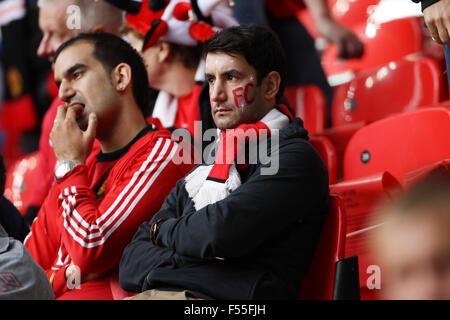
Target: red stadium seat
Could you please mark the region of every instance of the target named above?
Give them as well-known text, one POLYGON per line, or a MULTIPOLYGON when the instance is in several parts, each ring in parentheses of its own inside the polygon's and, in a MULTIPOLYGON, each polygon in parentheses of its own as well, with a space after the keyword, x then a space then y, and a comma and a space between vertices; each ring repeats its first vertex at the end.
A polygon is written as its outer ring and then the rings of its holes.
POLYGON ((304 123, 304 127, 308 130, 310 134, 314 134, 323 131, 326 126, 327 109, 325 96, 322 90, 318 87, 314 85, 307 85, 303 86, 294 86, 286 88, 284 93, 289 103, 296 113, 296 116, 301 118, 304 123))
POLYGON ((446 94, 446 83, 439 65, 433 59, 422 56, 411 56, 375 69, 368 70, 360 73, 351 81, 335 88, 332 110, 332 119, 333 127, 341 126, 356 122, 370 123, 396 113, 414 110, 422 106, 435 104, 444 99, 446 94))
MULTIPOLYGON (((424 43, 425 39, 423 25, 423 19, 419 17, 410 17, 390 21, 376 25, 371 23, 355 26, 352 30, 361 40, 364 44, 364 53, 362 57, 358 59, 349 59, 343 60, 338 57, 338 48, 332 43, 324 50, 321 61, 325 72, 328 77, 338 75, 348 71, 357 72, 377 67, 402 58, 413 53, 421 53, 424 49, 424 43)), ((335 82, 331 81, 332 85, 335 82)))
POLYGON ((34 152, 20 158, 11 165, 7 170, 4 196, 13 203, 16 208, 24 215, 26 211, 33 191, 32 187, 35 174, 35 169, 37 164, 38 152, 34 152))
POLYGON ((382 222, 377 216, 378 205, 382 202, 387 201, 392 198, 395 194, 401 190, 401 185, 392 175, 387 172, 383 172, 370 176, 352 180, 343 181, 331 187, 331 193, 339 195, 342 199, 344 204, 346 215, 346 234, 344 256, 346 258, 354 256, 358 256, 360 296, 361 300, 374 299, 380 299, 381 295, 380 289, 375 288, 371 285, 370 272, 370 267, 380 265, 375 260, 371 251, 371 239, 373 232, 382 222))
POLYGON ((15 161, 25 154, 19 147, 20 138, 23 132, 34 128, 38 125, 38 121, 32 96, 27 94, 17 99, 5 101, 3 103, 0 107, 0 126, 5 135, 5 139, 3 149, 3 153, 5 164, 7 168, 15 161))
POLYGON ((131 293, 124 290, 120 287, 119 281, 118 272, 114 272, 110 277, 110 287, 113 299, 114 300, 122 300, 125 298, 133 296, 139 294, 137 293, 131 293))
MULTIPOLYGON (((373 6, 377 5, 381 0, 328 0, 328 4, 331 15, 335 20, 347 27, 351 28, 358 25, 365 24, 368 18, 368 14, 373 6)), ((320 36, 311 13, 308 9, 301 9, 296 12, 296 17, 307 29, 310 34, 316 39, 320 36)))
POLYGON ((396 115, 370 124, 362 128, 355 133, 348 144, 344 157, 343 167, 344 171, 344 180, 348 180, 388 171, 399 181, 403 181, 404 177, 407 173, 438 161, 450 158, 450 108, 426 108, 411 112, 396 115))
POLYGON ((366 23, 370 12, 381 0, 328 0, 329 9, 331 14, 334 19, 346 27, 351 28, 357 25, 364 24, 366 23))
POLYGON ((412 185, 422 179, 429 174, 433 173, 434 174, 440 174, 444 175, 450 173, 450 158, 441 160, 431 164, 409 172, 405 175, 403 183, 404 187, 408 187, 412 185))
POLYGON ((333 144, 329 139, 324 136, 310 136, 310 142, 319 154, 324 162, 328 170, 329 180, 329 184, 335 184, 337 180, 337 157, 335 148, 333 144))
POLYGON ((335 127, 325 129, 322 133, 318 135, 323 136, 330 140, 334 146, 336 151, 337 161, 337 181, 341 180, 343 176, 343 161, 346 147, 352 135, 365 125, 365 122, 360 122, 358 123, 351 123, 345 126, 335 127))
POLYGON ((314 258, 308 273, 302 281, 300 299, 312 300, 321 299, 331 300, 333 297, 335 278, 335 266, 337 262, 344 258, 345 236, 345 232, 346 228, 345 224, 346 220, 342 201, 338 196, 332 195, 329 209, 314 258))

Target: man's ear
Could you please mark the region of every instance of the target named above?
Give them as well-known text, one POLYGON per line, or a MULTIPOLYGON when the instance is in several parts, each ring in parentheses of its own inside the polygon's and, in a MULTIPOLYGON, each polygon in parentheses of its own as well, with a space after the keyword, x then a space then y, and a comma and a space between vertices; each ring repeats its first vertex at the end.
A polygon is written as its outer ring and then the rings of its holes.
POLYGON ((170 44, 164 41, 161 41, 157 44, 158 48, 158 52, 157 56, 159 64, 160 63, 166 62, 170 59, 172 51, 170 44))
POLYGON ((279 90, 281 81, 281 77, 279 73, 276 71, 272 71, 263 79, 262 84, 262 91, 263 95, 266 100, 270 100, 275 99, 276 101, 276 96, 279 90))
POLYGON ((121 63, 115 67, 112 73, 113 85, 114 83, 116 91, 120 93, 124 92, 131 83, 131 79, 132 75, 131 68, 128 64, 124 63, 121 63))

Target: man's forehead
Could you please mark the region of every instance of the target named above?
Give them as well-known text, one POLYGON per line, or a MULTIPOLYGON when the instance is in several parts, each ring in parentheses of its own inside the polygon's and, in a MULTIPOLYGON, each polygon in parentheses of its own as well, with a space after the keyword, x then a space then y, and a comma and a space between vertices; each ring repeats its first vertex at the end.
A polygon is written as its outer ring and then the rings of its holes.
POLYGON ((207 53, 206 60, 206 68, 207 72, 209 68, 211 70, 218 68, 223 69, 233 68, 234 69, 241 67, 244 68, 249 66, 245 58, 242 54, 234 53, 217 52, 207 53))
POLYGON ((93 48, 93 44, 85 41, 80 40, 70 45, 62 50, 58 56, 55 62, 55 76, 60 74, 64 72, 73 65, 77 64, 81 64, 86 65, 92 64, 94 59, 92 55, 93 48))

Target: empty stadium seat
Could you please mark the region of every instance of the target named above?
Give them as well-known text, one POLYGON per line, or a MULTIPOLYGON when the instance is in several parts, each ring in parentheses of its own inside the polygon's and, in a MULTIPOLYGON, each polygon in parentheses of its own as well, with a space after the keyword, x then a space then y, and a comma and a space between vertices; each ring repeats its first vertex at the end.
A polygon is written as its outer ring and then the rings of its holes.
POLYGON ((371 266, 378 266, 379 264, 375 259, 371 251, 371 239, 373 235, 373 231, 383 223, 377 215, 378 205, 394 197, 402 188, 399 182, 388 172, 382 172, 377 174, 361 178, 340 182, 330 188, 332 193, 340 196, 343 201, 346 217, 346 234, 344 254, 345 258, 358 256, 360 296, 361 300, 376 299, 380 299, 381 295, 381 291, 371 286, 371 266))
MULTIPOLYGON (((338 22, 347 27, 351 28, 358 25, 365 24, 368 18, 368 14, 373 6, 377 5, 381 0, 328 0, 328 4, 331 16, 338 22)), ((308 9, 301 9, 296 12, 296 17, 307 29, 310 34, 316 39, 320 36, 311 13, 308 9)))
POLYGON ((445 175, 450 172, 450 158, 441 160, 431 164, 425 166, 407 173, 404 178, 403 184, 405 187, 409 187, 421 179, 430 174, 445 175))
POLYGON ((335 148, 337 159, 337 181, 342 180, 343 176, 343 161, 346 148, 349 141, 353 134, 366 125, 365 122, 359 122, 357 123, 351 123, 344 126, 328 128, 323 131, 319 135, 325 137, 331 141, 335 148))
POLYGON ((357 72, 377 67, 402 58, 413 53, 421 53, 424 49, 424 38, 423 19, 419 17, 408 17, 394 20, 379 24, 368 23, 355 26, 352 30, 361 40, 364 44, 364 53, 362 57, 358 59, 349 59, 343 60, 338 57, 338 49, 334 44, 330 44, 324 51, 321 59, 323 68, 333 85, 336 81, 332 80, 331 76, 336 76, 350 71, 357 72))
POLYGON ((307 274, 302 281, 300 299, 307 300, 313 300, 320 299, 324 300, 339 299, 348 299, 355 298, 352 294, 352 289, 356 287, 358 279, 357 270, 346 272, 342 272, 342 268, 351 266, 348 264, 341 268, 344 256, 346 222, 344 206, 340 197, 332 194, 329 209, 322 231, 313 261, 307 274), (342 287, 346 287, 344 291, 342 287))
POLYGON ((370 12, 381 0, 328 0, 329 9, 331 14, 334 19, 346 27, 351 28, 358 25, 366 23, 370 12))
POLYGON ((38 152, 34 152, 20 158, 16 161, 7 169, 6 174, 5 190, 4 195, 22 214, 25 214, 29 204, 33 190, 32 189, 36 168, 38 156, 38 152))
POLYGON ((332 122, 334 128, 356 122, 370 123, 384 118, 392 114, 414 110, 419 107, 438 103, 446 98, 446 84, 440 67, 436 61, 430 58, 418 55, 404 58, 395 62, 391 62, 379 68, 368 70, 360 73, 351 81, 335 88, 332 110, 332 122))
POLYGON ((314 134, 323 131, 326 126, 327 111, 326 100, 323 91, 318 86, 312 85, 305 85, 303 86, 292 86, 286 88, 284 94, 292 108, 294 109, 296 116, 301 118, 304 122, 304 126, 310 134, 314 134))
POLYGON ((398 114, 365 126, 356 132, 350 140, 345 152, 343 166, 344 180, 348 180, 388 171, 399 181, 403 181, 404 177, 407 173, 438 161, 450 158, 450 108, 436 107, 438 108, 426 108, 406 113, 398 114))
POLYGON ((329 184, 335 184, 337 180, 337 157, 335 148, 333 144, 327 137, 323 136, 310 136, 310 142, 319 154, 324 162, 327 168, 329 177, 329 184))

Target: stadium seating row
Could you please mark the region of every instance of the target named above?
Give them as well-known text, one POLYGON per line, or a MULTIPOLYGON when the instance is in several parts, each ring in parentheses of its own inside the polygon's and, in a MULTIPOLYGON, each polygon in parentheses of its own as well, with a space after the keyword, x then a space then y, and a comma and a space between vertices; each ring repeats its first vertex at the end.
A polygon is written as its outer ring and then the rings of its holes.
MULTIPOLYGON (((310 272, 303 281, 301 299, 381 299, 383 291, 371 285, 371 273, 378 265, 370 246, 374 230, 383 224, 377 215, 379 205, 433 170, 450 171, 450 103, 441 47, 433 45, 423 27, 423 19, 416 17, 398 19, 375 25, 369 18, 370 12, 380 0, 329 0, 334 18, 353 30, 364 42, 366 51, 362 58, 343 61, 339 60, 336 48, 330 45, 323 50, 322 63, 335 92, 332 108, 332 128, 327 128, 323 125, 326 117, 325 101, 316 88, 307 87, 287 88, 286 97, 301 118, 311 135, 311 142, 322 157, 328 168, 333 199, 330 209, 310 272)), ((296 15, 307 27, 315 38, 319 37, 309 13, 303 10, 296 15)))

